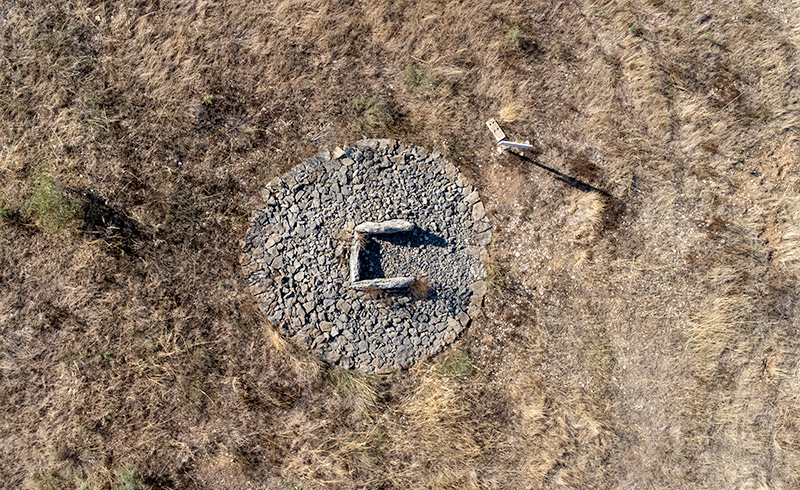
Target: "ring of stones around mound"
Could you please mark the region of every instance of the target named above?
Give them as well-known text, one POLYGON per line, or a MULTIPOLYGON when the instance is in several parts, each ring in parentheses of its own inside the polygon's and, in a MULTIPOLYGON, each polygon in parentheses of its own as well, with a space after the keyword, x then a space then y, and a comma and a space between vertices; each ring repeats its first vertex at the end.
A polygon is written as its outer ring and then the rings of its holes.
POLYGON ((318 353, 327 362, 374 373, 385 373, 435 354, 454 341, 480 310, 485 292, 485 247, 491 241, 491 228, 478 193, 439 152, 401 144, 394 140, 365 140, 309 159, 267 185, 264 206, 254 212, 244 240, 241 264, 259 305, 273 324, 281 328, 288 337, 318 353), (359 272, 361 279, 415 277, 412 288, 398 291, 359 291, 350 287, 349 255, 358 224, 404 219, 414 224, 412 231, 387 235, 365 235, 359 272))

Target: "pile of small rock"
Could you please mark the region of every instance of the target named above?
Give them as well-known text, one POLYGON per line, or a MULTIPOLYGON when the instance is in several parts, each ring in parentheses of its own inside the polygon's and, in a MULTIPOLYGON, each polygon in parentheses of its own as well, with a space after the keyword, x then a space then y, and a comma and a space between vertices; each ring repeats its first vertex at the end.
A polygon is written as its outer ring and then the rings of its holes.
POLYGON ((478 312, 486 292, 485 270, 482 264, 492 231, 476 190, 462 179, 457 169, 438 153, 388 140, 368 140, 311 158, 267 185, 264 207, 254 213, 243 246, 242 265, 259 304, 273 324, 280 327, 291 338, 319 353, 328 362, 369 372, 385 373, 436 353, 455 340, 478 312), (384 284, 393 277, 405 280, 398 291, 360 285, 384 284), (401 226, 388 234, 358 232, 380 230, 380 226, 401 226), (355 275, 353 253, 357 245, 355 275))

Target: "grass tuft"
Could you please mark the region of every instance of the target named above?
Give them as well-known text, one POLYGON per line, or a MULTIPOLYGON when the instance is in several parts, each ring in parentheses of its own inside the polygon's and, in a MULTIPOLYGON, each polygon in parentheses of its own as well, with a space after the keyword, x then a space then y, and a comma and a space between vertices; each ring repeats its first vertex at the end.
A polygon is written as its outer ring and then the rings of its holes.
POLYGON ((428 298, 431 292, 432 285, 429 277, 422 276, 415 279, 414 283, 410 286, 410 291, 413 297, 417 299, 424 299, 428 298))
POLYGON ((403 74, 403 85, 406 92, 418 98, 423 99, 429 98, 433 95, 435 87, 435 81, 433 73, 429 69, 421 67, 415 64, 412 64, 407 66, 403 74))
POLYGON ((354 98, 349 105, 349 113, 352 123, 356 125, 358 130, 371 135, 387 133, 395 125, 398 120, 399 116, 391 101, 381 96, 375 95, 372 96, 362 95, 354 98))
POLYGON ((40 167, 35 170, 32 177, 32 184, 31 193, 27 205, 27 210, 41 227, 52 233, 56 233, 70 225, 78 218, 82 205, 81 200, 75 197, 56 180, 48 170, 40 167))
POLYGON ((506 45, 510 47, 515 49, 519 49, 520 45, 521 37, 521 32, 519 26, 512 26, 507 32, 505 36, 505 41, 506 45))
POLYGON ((403 398, 397 409, 401 419, 389 427, 389 437, 397 443, 393 450, 413 457, 409 470, 413 472, 413 476, 399 472, 395 477, 409 481, 424 481, 427 488, 475 488, 474 474, 476 461, 481 451, 475 437, 474 420, 470 420, 470 405, 465 395, 465 384, 458 382, 456 375, 465 373, 466 362, 464 354, 455 354, 455 358, 447 357, 443 363, 435 364, 425 372, 413 391, 403 398))
POLYGON ((337 366, 334 366, 324 372, 323 378, 331 387, 334 391, 342 396, 352 399, 354 405, 360 412, 364 412, 366 408, 375 406, 377 399, 377 392, 373 378, 368 375, 361 372, 342 368, 337 366))
POLYGON ((595 240, 598 232, 602 223, 603 214, 606 204, 603 196, 594 192, 584 192, 575 190, 572 194, 571 204, 567 210, 568 218, 566 225, 565 234, 568 238, 570 242, 575 242, 581 244, 589 244, 595 240))
POLYGON ((38 473, 32 478, 31 487, 34 490, 59 490, 66 487, 65 486, 68 482, 63 479, 60 475, 52 471, 48 471, 44 472, 38 473))
POLYGON ((523 115, 526 111, 525 107, 519 102, 513 101, 509 103, 502 106, 499 113, 499 117, 502 122, 506 122, 511 123, 517 121, 522 118, 523 115))
POLYGON ((120 484, 113 488, 116 490, 147 490, 151 488, 150 486, 146 484, 143 477, 136 469, 128 468, 124 468, 118 471, 118 480, 120 484))
POLYGON ((437 373, 445 378, 454 379, 462 379, 468 375, 472 365, 468 353, 460 349, 456 349, 445 357, 434 366, 437 373))
POLYGON ((334 366, 325 372, 326 380, 336 392, 343 395, 347 395, 357 393, 364 391, 369 391, 368 386, 355 371, 336 366, 334 366))

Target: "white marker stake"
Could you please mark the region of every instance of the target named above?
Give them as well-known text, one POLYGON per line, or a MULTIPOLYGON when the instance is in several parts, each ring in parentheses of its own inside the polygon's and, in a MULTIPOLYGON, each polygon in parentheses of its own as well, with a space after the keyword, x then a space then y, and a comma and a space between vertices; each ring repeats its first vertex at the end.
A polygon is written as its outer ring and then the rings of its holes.
POLYGON ((503 131, 499 126, 496 120, 493 118, 486 122, 486 124, 498 143, 502 141, 507 137, 503 131))
POLYGON ((500 141, 497 146, 501 146, 511 148, 526 149, 530 149, 533 147, 531 144, 506 141, 500 141))

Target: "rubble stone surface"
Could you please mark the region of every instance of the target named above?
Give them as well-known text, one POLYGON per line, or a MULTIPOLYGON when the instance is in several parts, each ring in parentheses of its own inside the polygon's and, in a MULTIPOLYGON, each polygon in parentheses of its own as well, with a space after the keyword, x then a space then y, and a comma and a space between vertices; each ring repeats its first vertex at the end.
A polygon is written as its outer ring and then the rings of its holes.
POLYGON ((291 339, 318 353, 327 362, 378 374, 409 366, 416 361, 436 354, 457 338, 478 313, 486 292, 485 269, 481 261, 491 237, 491 224, 477 192, 439 152, 405 145, 392 140, 367 140, 310 158, 266 186, 263 205, 255 211, 243 243, 242 266, 260 306, 271 322, 291 339), (403 282, 396 291, 376 291, 373 285, 392 280, 403 282), (361 246, 361 262, 353 272, 351 253, 354 247, 361 246), (366 232, 362 242, 356 243, 358 231, 366 232), (350 288, 359 281, 363 287, 350 288))

